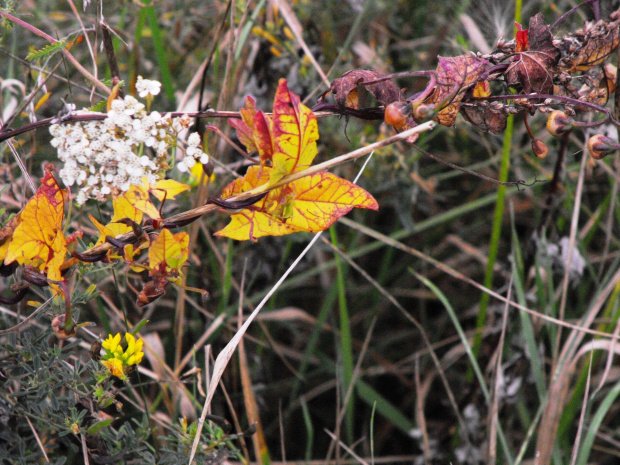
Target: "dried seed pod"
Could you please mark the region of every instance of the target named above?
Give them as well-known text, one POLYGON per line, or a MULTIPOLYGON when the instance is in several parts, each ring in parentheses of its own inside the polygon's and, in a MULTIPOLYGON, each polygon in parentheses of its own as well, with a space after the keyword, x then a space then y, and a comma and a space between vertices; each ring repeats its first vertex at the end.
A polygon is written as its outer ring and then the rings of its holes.
POLYGON ((393 102, 388 105, 385 110, 384 121, 395 128, 400 128, 404 127, 407 123, 408 119, 411 115, 412 111, 412 105, 408 102, 393 102))
POLYGON ((413 111, 413 115, 415 119, 419 121, 427 119, 432 116, 435 110, 435 105, 431 104, 419 104, 413 111))
POLYGON ((559 137, 568 132, 574 127, 574 122, 573 118, 569 117, 565 112, 559 110, 555 110, 549 115, 546 127, 549 133, 555 137, 559 137))
POLYGON ((620 146, 617 142, 601 134, 597 134, 589 138, 587 145, 591 156, 595 159, 603 159, 603 158, 617 150, 620 146))
POLYGON ((533 152, 537 158, 542 159, 544 159, 548 154, 548 148, 546 144, 542 141, 538 139, 533 139, 531 143, 532 148, 533 152))

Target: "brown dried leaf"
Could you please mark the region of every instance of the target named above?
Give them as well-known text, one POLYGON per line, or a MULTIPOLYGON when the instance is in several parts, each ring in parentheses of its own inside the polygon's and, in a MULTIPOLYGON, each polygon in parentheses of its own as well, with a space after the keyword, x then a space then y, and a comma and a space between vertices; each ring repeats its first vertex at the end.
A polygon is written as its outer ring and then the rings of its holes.
MULTIPOLYGON (((554 95, 559 95, 602 106, 605 106, 614 89, 609 86, 615 87, 615 76, 611 80, 611 75, 607 76, 607 70, 598 67, 590 69, 587 73, 580 76, 578 82, 582 84, 579 86, 570 83, 563 86, 554 86, 554 95)), ((584 105, 575 105, 574 110, 580 112, 587 112, 594 111, 592 108, 584 105)))
POLYGON ((488 105, 476 104, 467 104, 461 106, 460 111, 466 121, 467 121, 473 125, 479 130, 483 132, 489 132, 493 134, 500 134, 504 132, 506 127, 508 114, 488 105))
POLYGON ((395 101, 403 100, 400 90, 396 84, 390 80, 383 81, 378 83, 363 86, 359 85, 361 82, 375 80, 384 76, 380 73, 372 70, 357 69, 348 71, 339 78, 331 82, 330 90, 335 96, 335 100, 338 105, 350 107, 358 110, 360 93, 365 90, 371 93, 381 105, 386 106, 395 101))
POLYGON ((506 83, 524 93, 538 93, 549 94, 553 93, 553 78, 556 66, 560 57, 560 50, 553 43, 553 37, 548 26, 544 21, 543 15, 540 13, 530 19, 529 28, 529 50, 517 53, 517 60, 511 64, 505 74, 506 83))
POLYGON ((577 71, 585 71, 603 62, 614 52, 618 45, 619 41, 619 34, 618 21, 610 22, 606 20, 601 20, 593 24, 591 23, 587 24, 585 28, 568 35, 561 39, 560 46, 568 54, 560 61, 559 66, 562 71, 569 73, 573 73, 577 71))
POLYGON ((438 57, 439 61, 436 71, 437 83, 434 91, 424 103, 441 105, 448 102, 448 105, 439 112, 436 120, 441 124, 447 126, 453 125, 460 108, 460 103, 463 99, 467 90, 479 80, 484 74, 489 64, 487 60, 479 58, 473 55, 463 55, 455 57, 438 57))

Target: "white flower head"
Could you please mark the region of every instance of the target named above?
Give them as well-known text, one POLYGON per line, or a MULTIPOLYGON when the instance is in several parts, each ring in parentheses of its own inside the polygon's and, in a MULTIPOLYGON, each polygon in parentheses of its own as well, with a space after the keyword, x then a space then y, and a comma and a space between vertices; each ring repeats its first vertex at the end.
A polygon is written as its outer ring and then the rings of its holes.
POLYGON ((189 135, 187 142, 188 146, 193 147, 197 147, 200 145, 201 141, 200 136, 197 132, 194 132, 189 135))
POLYGON ((136 88, 138 95, 142 98, 146 98, 149 96, 155 96, 159 94, 161 90, 161 83, 154 80, 150 80, 144 79, 139 75, 136 84, 136 88))

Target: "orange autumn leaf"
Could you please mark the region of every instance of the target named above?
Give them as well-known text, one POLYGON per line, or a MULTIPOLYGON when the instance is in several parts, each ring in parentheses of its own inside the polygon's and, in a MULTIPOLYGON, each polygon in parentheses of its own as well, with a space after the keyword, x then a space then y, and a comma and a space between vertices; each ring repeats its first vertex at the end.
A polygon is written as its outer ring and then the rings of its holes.
MULTIPOLYGON (((238 240, 253 240, 265 236, 279 236, 301 231, 314 232, 325 230, 339 218, 355 207, 377 209, 378 205, 375 199, 363 189, 352 183, 327 172, 320 172, 293 182, 281 188, 274 189, 252 206, 232 215, 230 223, 223 229, 217 232, 217 236, 229 237, 238 240)), ((228 198, 267 183, 271 174, 271 168, 254 166, 249 168, 245 176, 232 182, 223 191, 222 198, 228 198)))
MULTIPOLYGON (((230 223, 223 229, 215 233, 216 236, 228 237, 237 240, 249 240, 256 241, 259 237, 270 236, 279 236, 297 232, 301 230, 278 219, 266 211, 275 208, 283 188, 273 190, 264 198, 237 214, 232 214, 230 223)), ((236 179, 224 188, 221 197, 226 199, 264 184, 268 183, 271 169, 267 167, 252 166, 247 171, 245 177, 236 179)))
MULTIPOLYGON (((172 274, 173 277, 182 275, 181 269, 185 262, 189 256, 189 234, 185 232, 181 232, 173 235, 168 229, 163 229, 157 237, 152 243, 149 249, 149 265, 152 270, 164 271, 168 274, 172 274)), ((173 278, 169 280, 174 282, 173 278)))
POLYGON ((9 264, 16 260, 20 265, 30 265, 45 273, 48 279, 55 281, 61 281, 62 279, 60 267, 64 261, 67 251, 67 242, 62 230, 62 223, 64 216, 64 193, 49 170, 41 180, 42 184, 21 212, 19 216, 19 224, 15 229, 6 254, 5 263, 9 264))

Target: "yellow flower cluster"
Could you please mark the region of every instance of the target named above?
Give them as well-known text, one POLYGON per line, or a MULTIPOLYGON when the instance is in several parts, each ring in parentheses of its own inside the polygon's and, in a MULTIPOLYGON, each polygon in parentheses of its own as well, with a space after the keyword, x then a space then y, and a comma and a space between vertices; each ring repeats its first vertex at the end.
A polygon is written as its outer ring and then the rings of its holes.
POLYGON ((128 347, 124 350, 120 343, 121 339, 120 333, 117 333, 115 336, 109 335, 107 340, 102 342, 102 347, 106 351, 101 362, 109 371, 113 375, 123 380, 127 379, 126 374, 128 367, 139 364, 143 358, 144 354, 142 350, 143 346, 143 339, 136 340, 134 336, 130 333, 125 333, 125 340, 128 347))

